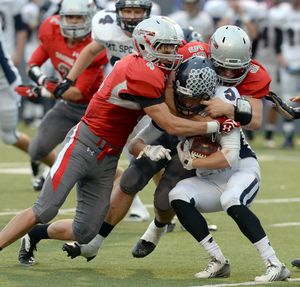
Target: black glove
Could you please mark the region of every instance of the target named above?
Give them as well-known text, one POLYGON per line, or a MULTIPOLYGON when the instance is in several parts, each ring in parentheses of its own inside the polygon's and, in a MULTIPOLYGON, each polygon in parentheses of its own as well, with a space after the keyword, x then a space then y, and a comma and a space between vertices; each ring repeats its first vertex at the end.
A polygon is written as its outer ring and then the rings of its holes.
POLYGON ((275 110, 279 113, 286 119, 290 120, 298 118, 300 118, 300 113, 299 109, 296 108, 296 109, 291 106, 290 106, 285 102, 277 95, 274 93, 270 91, 268 96, 264 97, 268 100, 274 103, 275 107, 274 105, 275 110))
POLYGON ((67 78, 65 78, 58 84, 57 84, 56 88, 55 88, 53 93, 56 99, 61 98, 62 98, 62 96, 74 83, 75 82, 67 78))

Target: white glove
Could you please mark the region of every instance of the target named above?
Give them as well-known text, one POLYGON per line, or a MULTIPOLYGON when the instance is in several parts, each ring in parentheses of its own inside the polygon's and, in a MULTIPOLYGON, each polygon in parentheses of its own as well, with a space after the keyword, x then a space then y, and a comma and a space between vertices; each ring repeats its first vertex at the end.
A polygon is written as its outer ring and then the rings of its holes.
POLYGON ((170 154, 171 150, 169 149, 164 148, 162 145, 148 145, 144 147, 144 148, 139 154, 137 158, 138 159, 139 159, 144 156, 148 157, 153 161, 158 161, 162 159, 166 159, 171 160, 171 156, 170 154))
POLYGON ((179 142, 177 146, 177 150, 179 158, 182 164, 185 169, 190 170, 194 169, 194 167, 192 165, 193 160, 192 156, 190 152, 191 142, 193 141, 186 140, 183 142, 179 142))

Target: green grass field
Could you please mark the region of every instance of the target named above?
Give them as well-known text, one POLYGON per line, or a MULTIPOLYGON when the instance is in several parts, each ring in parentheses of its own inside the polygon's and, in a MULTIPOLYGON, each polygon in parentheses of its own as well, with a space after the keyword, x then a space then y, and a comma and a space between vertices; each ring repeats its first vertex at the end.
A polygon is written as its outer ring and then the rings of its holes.
MULTIPOLYGON (((223 212, 218 213, 205 215, 209 222, 218 225, 218 231, 214 233, 215 239, 222 248, 224 253, 231 261, 232 273, 230 278, 224 279, 209 279, 205 280, 195 279, 193 275, 205 267, 209 259, 203 250, 187 232, 182 231, 178 222, 174 232, 164 235, 158 247, 149 257, 142 259, 136 259, 131 256, 131 249, 144 231, 149 222, 133 223, 124 221, 119 224, 105 242, 97 258, 88 263, 82 257, 71 260, 61 250, 63 242, 51 240, 42 241, 39 245, 36 255, 38 264, 32 267, 19 266, 17 258, 19 246, 19 241, 0 252, 0 286, 10 287, 61 286, 79 287, 84 286, 106 286, 110 287, 119 286, 131 287, 140 286, 146 287, 159 286, 185 287, 190 286, 252 286, 254 277, 265 272, 263 264, 254 247, 245 239, 231 219, 223 212)), ((294 269, 289 262, 294 258, 300 257, 300 222, 299 218, 300 202, 299 178, 300 174, 300 145, 296 146, 294 150, 268 149, 261 148, 262 138, 258 135, 253 144, 261 161, 262 177, 262 184, 260 192, 252 208, 261 220, 272 244, 281 260, 293 271, 291 282, 279 282, 271 285, 276 286, 300 286, 300 269, 294 269)), ((32 191, 29 171, 28 156, 13 148, 0 144, 0 188, 1 192, 0 209, 0 228, 4 227, 17 211, 31 206, 38 194, 32 191)), ((153 184, 150 184, 140 195, 144 202, 150 205, 152 201, 153 184)), ((76 204, 74 191, 64 204, 63 209, 73 208, 76 204)), ((58 218, 71 218, 74 214, 70 211, 59 215, 58 218)), ((258 285, 261 286, 270 286, 270 284, 258 285)))

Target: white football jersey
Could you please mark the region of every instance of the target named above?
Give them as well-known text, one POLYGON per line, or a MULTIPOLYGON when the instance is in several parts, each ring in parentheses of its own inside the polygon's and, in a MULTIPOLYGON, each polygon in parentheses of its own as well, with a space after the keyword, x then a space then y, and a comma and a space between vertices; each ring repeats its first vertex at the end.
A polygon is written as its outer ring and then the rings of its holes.
POLYGON ((4 35, 1 29, 1 24, 0 27, 0 88, 1 90, 6 88, 10 86, 14 87, 21 84, 21 78, 17 69, 14 65, 11 59, 4 46, 4 35))
POLYGON ((282 53, 289 67, 296 69, 300 69, 300 52, 299 54, 300 48, 300 11, 295 10, 291 7, 290 9, 286 9, 284 14, 282 23, 281 24, 283 35, 282 53))
POLYGON ((16 33, 15 28, 14 17, 19 14, 21 14, 21 11, 24 6, 28 1, 26 0, 0 0, 0 20, 2 24, 3 38, 3 42, 2 42, 7 52, 11 54, 15 51, 15 37, 16 33))
POLYGON ((93 17, 92 26, 92 39, 98 42, 106 48, 107 52, 107 56, 112 66, 116 61, 133 52, 133 43, 132 38, 126 35, 122 29, 117 25, 116 19, 116 15, 115 11, 101 10, 93 17))
POLYGON ((261 18, 257 21, 259 28, 260 38, 258 44, 256 55, 256 59, 257 59, 264 64, 274 64, 278 63, 277 56, 275 52, 275 45, 276 37, 275 30, 281 28, 281 23, 283 22, 285 15, 285 10, 290 6, 284 3, 279 5, 269 8, 265 6, 263 11, 261 14, 261 18))

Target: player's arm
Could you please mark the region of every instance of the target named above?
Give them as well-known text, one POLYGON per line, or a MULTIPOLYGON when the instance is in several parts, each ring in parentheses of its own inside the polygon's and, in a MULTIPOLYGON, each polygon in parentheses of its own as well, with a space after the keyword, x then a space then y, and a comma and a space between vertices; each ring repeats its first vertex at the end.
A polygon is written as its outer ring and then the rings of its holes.
POLYGON ((79 76, 96 58, 100 52, 104 50, 105 47, 98 42, 94 40, 89 44, 80 52, 79 56, 72 67, 67 76, 67 80, 68 79, 74 82, 79 76))
POLYGON ((229 134, 223 135, 220 141, 221 150, 215 152, 206 157, 192 158, 190 151, 190 145, 188 139, 181 146, 181 142, 177 147, 178 155, 184 167, 189 170, 194 169, 200 168, 209 169, 222 169, 231 167, 235 165, 239 159, 240 143, 240 129, 235 129, 229 134))
POLYGON ((170 113, 168 106, 164 102, 159 104, 149 106, 144 108, 144 111, 164 130, 168 133, 172 135, 179 136, 190 136, 204 134, 219 131, 219 121, 214 120, 207 122, 201 122, 180 118, 170 113))
POLYGON ((24 23, 20 14, 18 14, 14 16, 14 21, 16 32, 15 52, 14 53, 12 57, 12 60, 16 67, 17 66, 18 67, 22 62, 24 54, 24 51, 27 39, 28 34, 27 29, 27 25, 24 23))
POLYGON ((206 106, 205 110, 210 116, 214 118, 216 117, 225 116, 238 122, 245 128, 249 130, 255 130, 260 128, 262 124, 262 110, 263 106, 262 101, 263 100, 250 97, 245 97, 238 99, 236 107, 233 103, 225 102, 221 99, 216 97, 208 101, 203 101, 202 104, 206 106))

